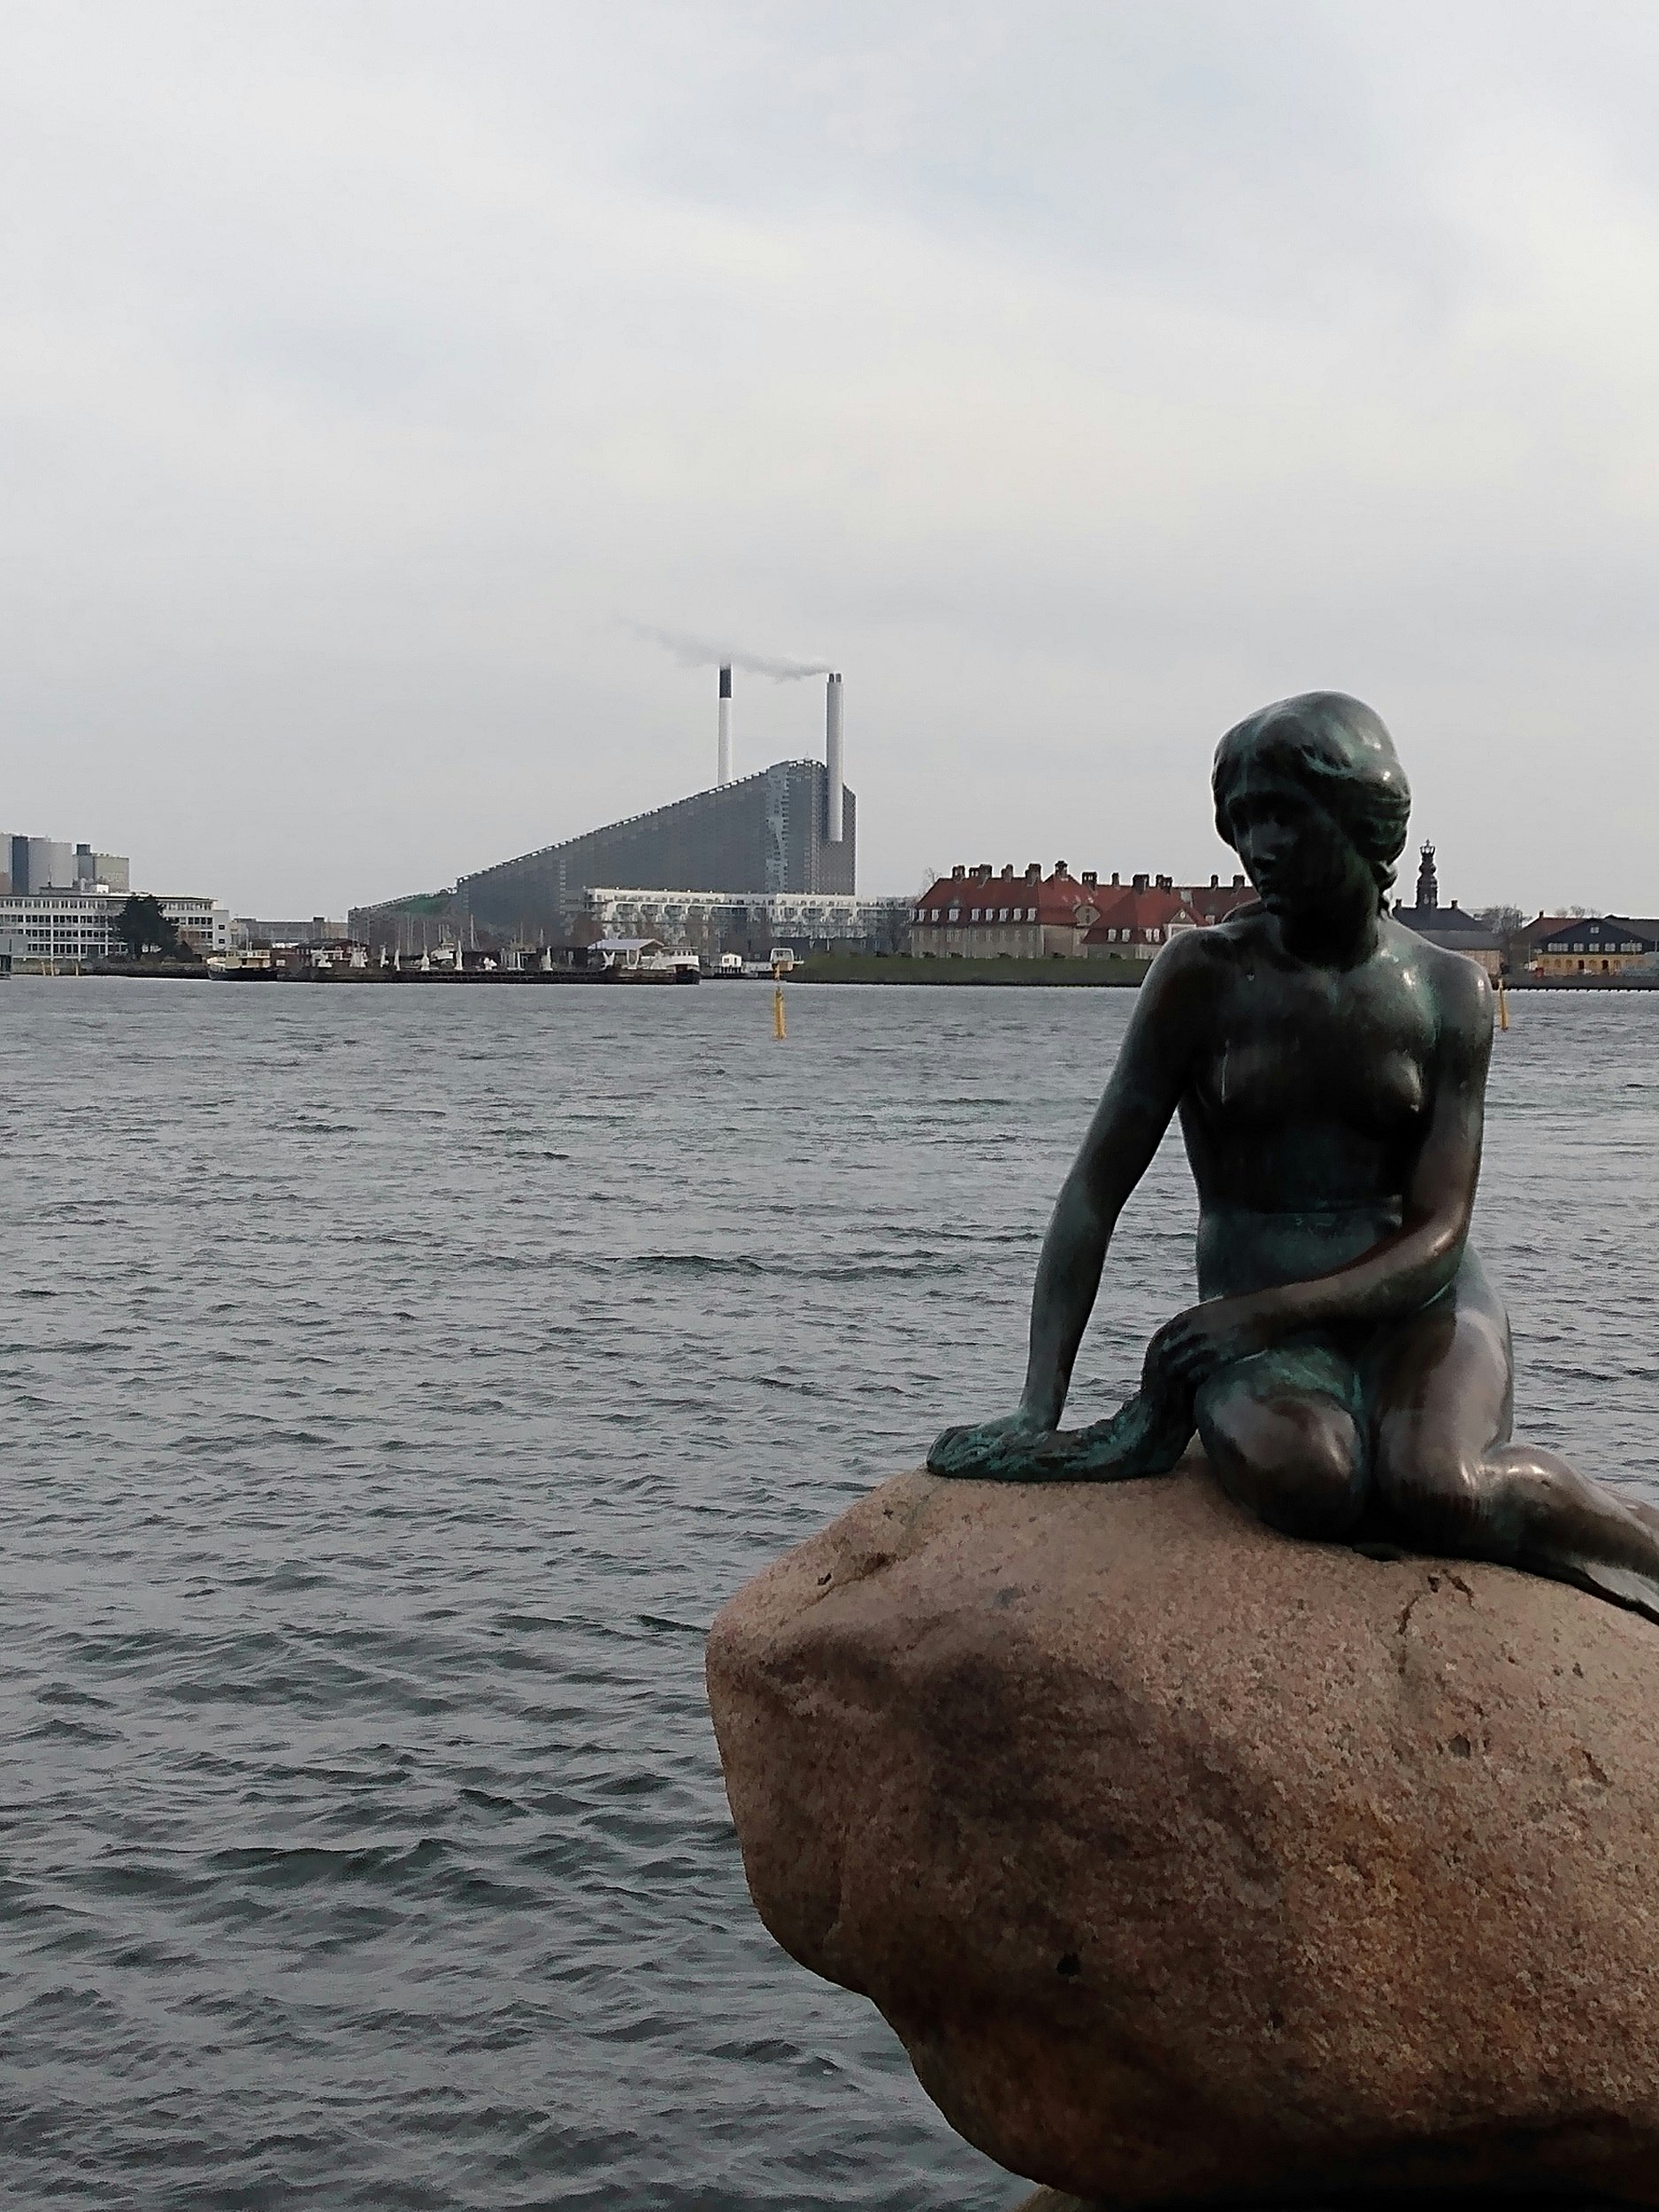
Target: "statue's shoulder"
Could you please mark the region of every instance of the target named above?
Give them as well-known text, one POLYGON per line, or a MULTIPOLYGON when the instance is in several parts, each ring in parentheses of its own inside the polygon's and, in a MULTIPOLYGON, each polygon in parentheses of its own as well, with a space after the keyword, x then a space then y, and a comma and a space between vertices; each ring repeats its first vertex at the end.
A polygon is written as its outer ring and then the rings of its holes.
POLYGON ((1230 990, 1240 973, 1253 966, 1256 941, 1266 922, 1265 910, 1256 906, 1219 924, 1180 929, 1171 937, 1155 958, 1142 986, 1149 1012, 1161 1018, 1164 1010, 1179 1010, 1201 1020, 1230 990))
POLYGON ((1241 955, 1254 953, 1268 931, 1268 916, 1259 902, 1254 902, 1216 924, 1180 929, 1171 938, 1157 963, 1188 971, 1235 966, 1241 955))
POLYGON ((1438 1011, 1442 1025, 1467 1030, 1472 1036, 1490 1029, 1494 1014, 1494 994, 1491 981, 1481 964, 1467 956, 1436 945, 1389 917, 1384 917, 1385 944, 1392 958, 1425 987, 1438 1011))

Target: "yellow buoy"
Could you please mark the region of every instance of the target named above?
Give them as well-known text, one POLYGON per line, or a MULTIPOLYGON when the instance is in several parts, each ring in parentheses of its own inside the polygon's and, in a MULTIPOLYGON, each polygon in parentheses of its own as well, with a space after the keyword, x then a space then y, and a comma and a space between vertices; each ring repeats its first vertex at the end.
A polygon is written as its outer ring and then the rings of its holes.
POLYGON ((784 1040, 787 1035, 784 995, 781 984, 777 984, 774 989, 773 1015, 773 1035, 776 1040, 784 1040))
POLYGON ((1509 1029, 1509 1022, 1507 1000, 1507 993, 1501 978, 1497 984, 1497 998, 1498 1025, 1500 1031, 1506 1032, 1509 1029))

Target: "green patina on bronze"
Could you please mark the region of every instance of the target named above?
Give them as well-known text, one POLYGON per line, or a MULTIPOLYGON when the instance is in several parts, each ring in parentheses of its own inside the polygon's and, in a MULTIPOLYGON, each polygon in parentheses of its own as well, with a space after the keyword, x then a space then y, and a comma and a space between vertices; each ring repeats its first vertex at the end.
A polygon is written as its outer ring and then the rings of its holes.
POLYGON ((1577 1584, 1659 1618, 1659 1511, 1595 1486, 1550 1451, 1511 1441, 1512 1364, 1508 1318, 1468 1240, 1479 1166, 1492 1021, 1491 985, 1476 964, 1428 943, 1388 918, 1384 902, 1409 823, 1409 791, 1388 732, 1372 710, 1344 695, 1317 692, 1271 705, 1227 733, 1217 751, 1213 783, 1217 828, 1248 872, 1258 902, 1219 926, 1181 933, 1158 956, 1139 995, 1115 1069, 1054 1210, 1037 1272, 1025 1388, 1013 1415, 942 1433, 928 1457, 936 1474, 1008 1481, 1119 1479, 1167 1473, 1197 1431, 1222 1486, 1269 1525, 1299 1536, 1355 1541, 1392 1539, 1425 1551, 1492 1561, 1577 1584), (1057 1426, 1113 1228, 1176 1115, 1201 1200, 1196 1257, 1200 1300, 1151 1338, 1138 1394, 1110 1418, 1074 1432, 1057 1426))

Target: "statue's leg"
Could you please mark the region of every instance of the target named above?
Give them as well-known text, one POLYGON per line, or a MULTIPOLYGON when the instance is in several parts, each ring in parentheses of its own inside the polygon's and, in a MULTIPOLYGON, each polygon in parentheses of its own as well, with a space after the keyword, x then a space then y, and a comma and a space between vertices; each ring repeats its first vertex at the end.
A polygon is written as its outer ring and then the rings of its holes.
POLYGON ((1512 1370, 1508 1319, 1471 1254, 1452 1294, 1392 1332, 1371 1390, 1378 1497, 1406 1540, 1424 1549, 1502 1563, 1589 1589, 1659 1619, 1659 1517, 1593 1483, 1550 1450, 1509 1440, 1512 1370))
POLYGON ((1357 1381, 1353 1368, 1339 1353, 1325 1346, 1284 1346, 1233 1363, 1201 1387, 1194 1409, 1197 1427, 1210 1463, 1225 1492, 1269 1525, 1295 1536, 1332 1540, 1351 1534, 1363 1513, 1368 1490, 1365 1444, 1357 1381))

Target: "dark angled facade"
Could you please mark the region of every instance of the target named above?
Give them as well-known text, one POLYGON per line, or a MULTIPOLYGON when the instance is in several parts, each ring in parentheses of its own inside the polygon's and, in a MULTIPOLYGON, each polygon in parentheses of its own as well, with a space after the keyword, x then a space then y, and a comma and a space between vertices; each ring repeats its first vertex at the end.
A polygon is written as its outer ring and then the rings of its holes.
POLYGON ((802 760, 775 764, 763 772, 462 878, 455 887, 454 911, 489 934, 527 943, 565 941, 583 914, 582 893, 591 886, 740 893, 853 893, 856 888, 856 806, 852 792, 844 793, 843 839, 833 845, 826 838, 829 780, 823 763, 802 760))

